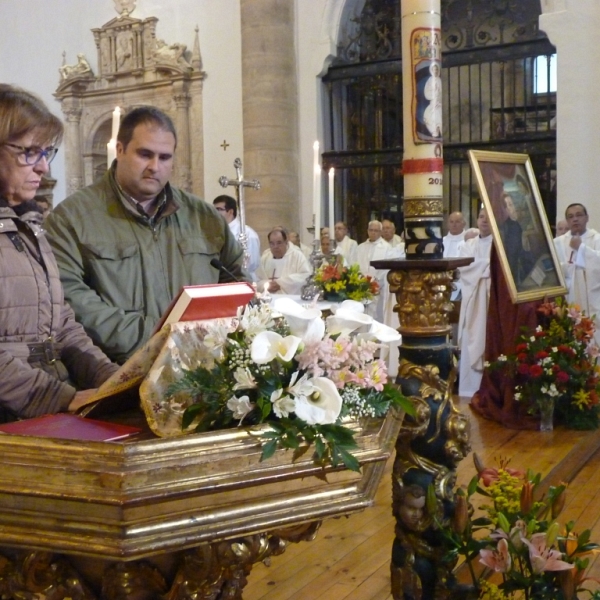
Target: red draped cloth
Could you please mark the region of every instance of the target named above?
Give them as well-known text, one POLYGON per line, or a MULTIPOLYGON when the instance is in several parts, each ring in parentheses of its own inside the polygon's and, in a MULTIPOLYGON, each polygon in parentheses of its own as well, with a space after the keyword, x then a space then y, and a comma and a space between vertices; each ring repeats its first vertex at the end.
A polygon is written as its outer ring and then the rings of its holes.
MULTIPOLYGON (((497 359, 500 354, 506 355, 514 352, 517 340, 522 333, 522 327, 526 327, 533 331, 538 324, 537 309, 542 301, 534 301, 517 304, 512 303, 509 291, 495 247, 493 245, 491 253, 491 281, 490 298, 487 318, 485 360, 491 362, 497 359)), ((484 417, 498 422, 510 429, 539 429, 539 417, 535 418, 527 414, 526 408, 514 399, 514 380, 497 370, 485 369, 479 391, 471 398, 471 407, 484 417)))

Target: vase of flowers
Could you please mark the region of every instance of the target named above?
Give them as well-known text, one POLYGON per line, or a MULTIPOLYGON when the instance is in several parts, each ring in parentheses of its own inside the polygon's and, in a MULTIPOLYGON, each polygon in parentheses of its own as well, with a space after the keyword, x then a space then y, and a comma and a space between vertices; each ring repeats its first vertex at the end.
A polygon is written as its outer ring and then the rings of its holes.
POLYGON ((454 515, 445 523, 442 518, 443 510, 435 496, 435 490, 428 490, 427 506, 444 540, 448 560, 456 561, 458 557, 463 557, 471 574, 471 589, 479 593, 479 598, 498 600, 522 598, 533 600, 575 600, 579 592, 585 592, 592 598, 600 598, 600 592, 593 593, 585 588, 585 571, 589 563, 589 556, 598 548, 598 544, 591 542, 589 529, 576 534, 574 522, 562 524, 557 520, 565 503, 566 485, 550 486, 545 497, 537 498, 536 490, 541 480, 541 475, 509 468, 507 461, 501 461, 499 468, 484 468, 475 454, 475 462, 478 472, 466 490, 459 490, 456 500, 454 515), (483 496, 483 503, 474 502, 475 495, 483 496), (474 503, 480 506, 478 513, 473 507, 474 503))
POLYGON ((595 327, 593 319, 589 318, 575 305, 567 304, 560 298, 553 302, 544 303, 538 308, 539 324, 534 332, 526 331, 518 338, 513 354, 499 356, 495 362, 485 364, 488 368, 500 370, 515 380, 515 399, 528 405, 530 413, 539 413, 549 427, 548 409, 553 406, 555 421, 575 429, 588 429, 597 428, 599 423, 600 373, 598 358, 600 351, 594 340, 595 327))
POLYGON ((324 299, 336 302, 341 302, 345 300, 352 300, 365 303, 373 299, 379 292, 379 286, 376 280, 370 276, 361 274, 358 263, 347 267, 337 262, 332 264, 324 263, 315 273, 315 282, 322 290, 324 299))
POLYGON ((392 406, 414 415, 412 405, 388 379, 386 365, 378 356, 380 344, 402 339, 396 330, 379 323, 364 313, 364 305, 348 300, 325 320, 317 308, 304 308, 290 299, 279 298, 270 305, 247 307, 234 319, 202 323, 195 326, 193 349, 187 351, 188 361, 163 370, 172 380, 160 401, 151 402, 151 419, 155 421, 179 419, 180 427, 187 432, 200 432, 242 425, 263 444, 262 459, 268 459, 279 448, 291 449, 297 458, 312 447, 316 464, 342 465, 357 471, 359 464, 353 455, 355 424, 360 418, 385 416, 392 406))

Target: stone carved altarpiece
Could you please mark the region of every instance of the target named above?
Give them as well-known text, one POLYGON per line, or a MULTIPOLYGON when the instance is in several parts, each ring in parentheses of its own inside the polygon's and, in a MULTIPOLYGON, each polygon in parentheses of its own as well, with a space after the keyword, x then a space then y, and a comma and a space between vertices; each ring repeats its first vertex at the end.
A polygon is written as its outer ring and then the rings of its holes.
POLYGON ((63 66, 60 70, 61 81, 55 93, 61 104, 66 123, 64 141, 66 161, 67 195, 91 183, 106 171, 107 163, 106 145, 111 136, 112 112, 117 105, 124 114, 136 106, 147 104, 155 106, 167 113, 174 121, 178 136, 175 166, 172 182, 183 189, 202 195, 204 187, 203 152, 202 88, 204 79, 197 26, 192 52, 182 43, 170 44, 156 37, 157 18, 135 19, 129 15, 130 10, 122 10, 121 15, 101 27, 92 30, 97 48, 97 73, 63 66))

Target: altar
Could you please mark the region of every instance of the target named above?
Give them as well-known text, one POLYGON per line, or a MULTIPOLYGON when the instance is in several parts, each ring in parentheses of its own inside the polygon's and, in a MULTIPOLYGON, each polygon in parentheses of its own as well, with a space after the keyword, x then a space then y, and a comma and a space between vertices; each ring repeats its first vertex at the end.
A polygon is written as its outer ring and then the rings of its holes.
POLYGON ((148 430, 124 442, 88 442, 8 435, 0 435, 0 450, 3 456, 3 476, 0 482, 0 594, 4 597, 111 599, 124 598, 242 598, 242 591, 253 564, 284 552, 287 543, 313 539, 322 520, 363 510, 371 505, 386 462, 393 450, 403 416, 392 410, 386 418, 353 423, 359 448, 355 453, 361 465, 361 473, 330 467, 317 467, 308 453, 292 463, 292 453, 282 450, 260 463, 261 447, 257 439, 241 428, 166 439, 155 438, 148 430))

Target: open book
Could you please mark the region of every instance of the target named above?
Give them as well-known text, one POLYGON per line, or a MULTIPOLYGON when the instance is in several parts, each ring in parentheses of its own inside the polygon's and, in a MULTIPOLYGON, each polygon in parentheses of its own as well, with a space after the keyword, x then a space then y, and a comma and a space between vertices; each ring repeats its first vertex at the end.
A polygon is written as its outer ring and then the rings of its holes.
POLYGON ((244 306, 251 300, 255 293, 251 285, 244 282, 235 283, 193 286, 184 286, 165 313, 152 337, 127 360, 118 371, 102 384, 86 404, 79 408, 78 413, 83 416, 99 416, 134 407, 139 403, 139 387, 150 371, 158 356, 166 345, 171 333, 172 326, 179 322, 199 321, 227 317, 235 317, 240 306, 244 306))

